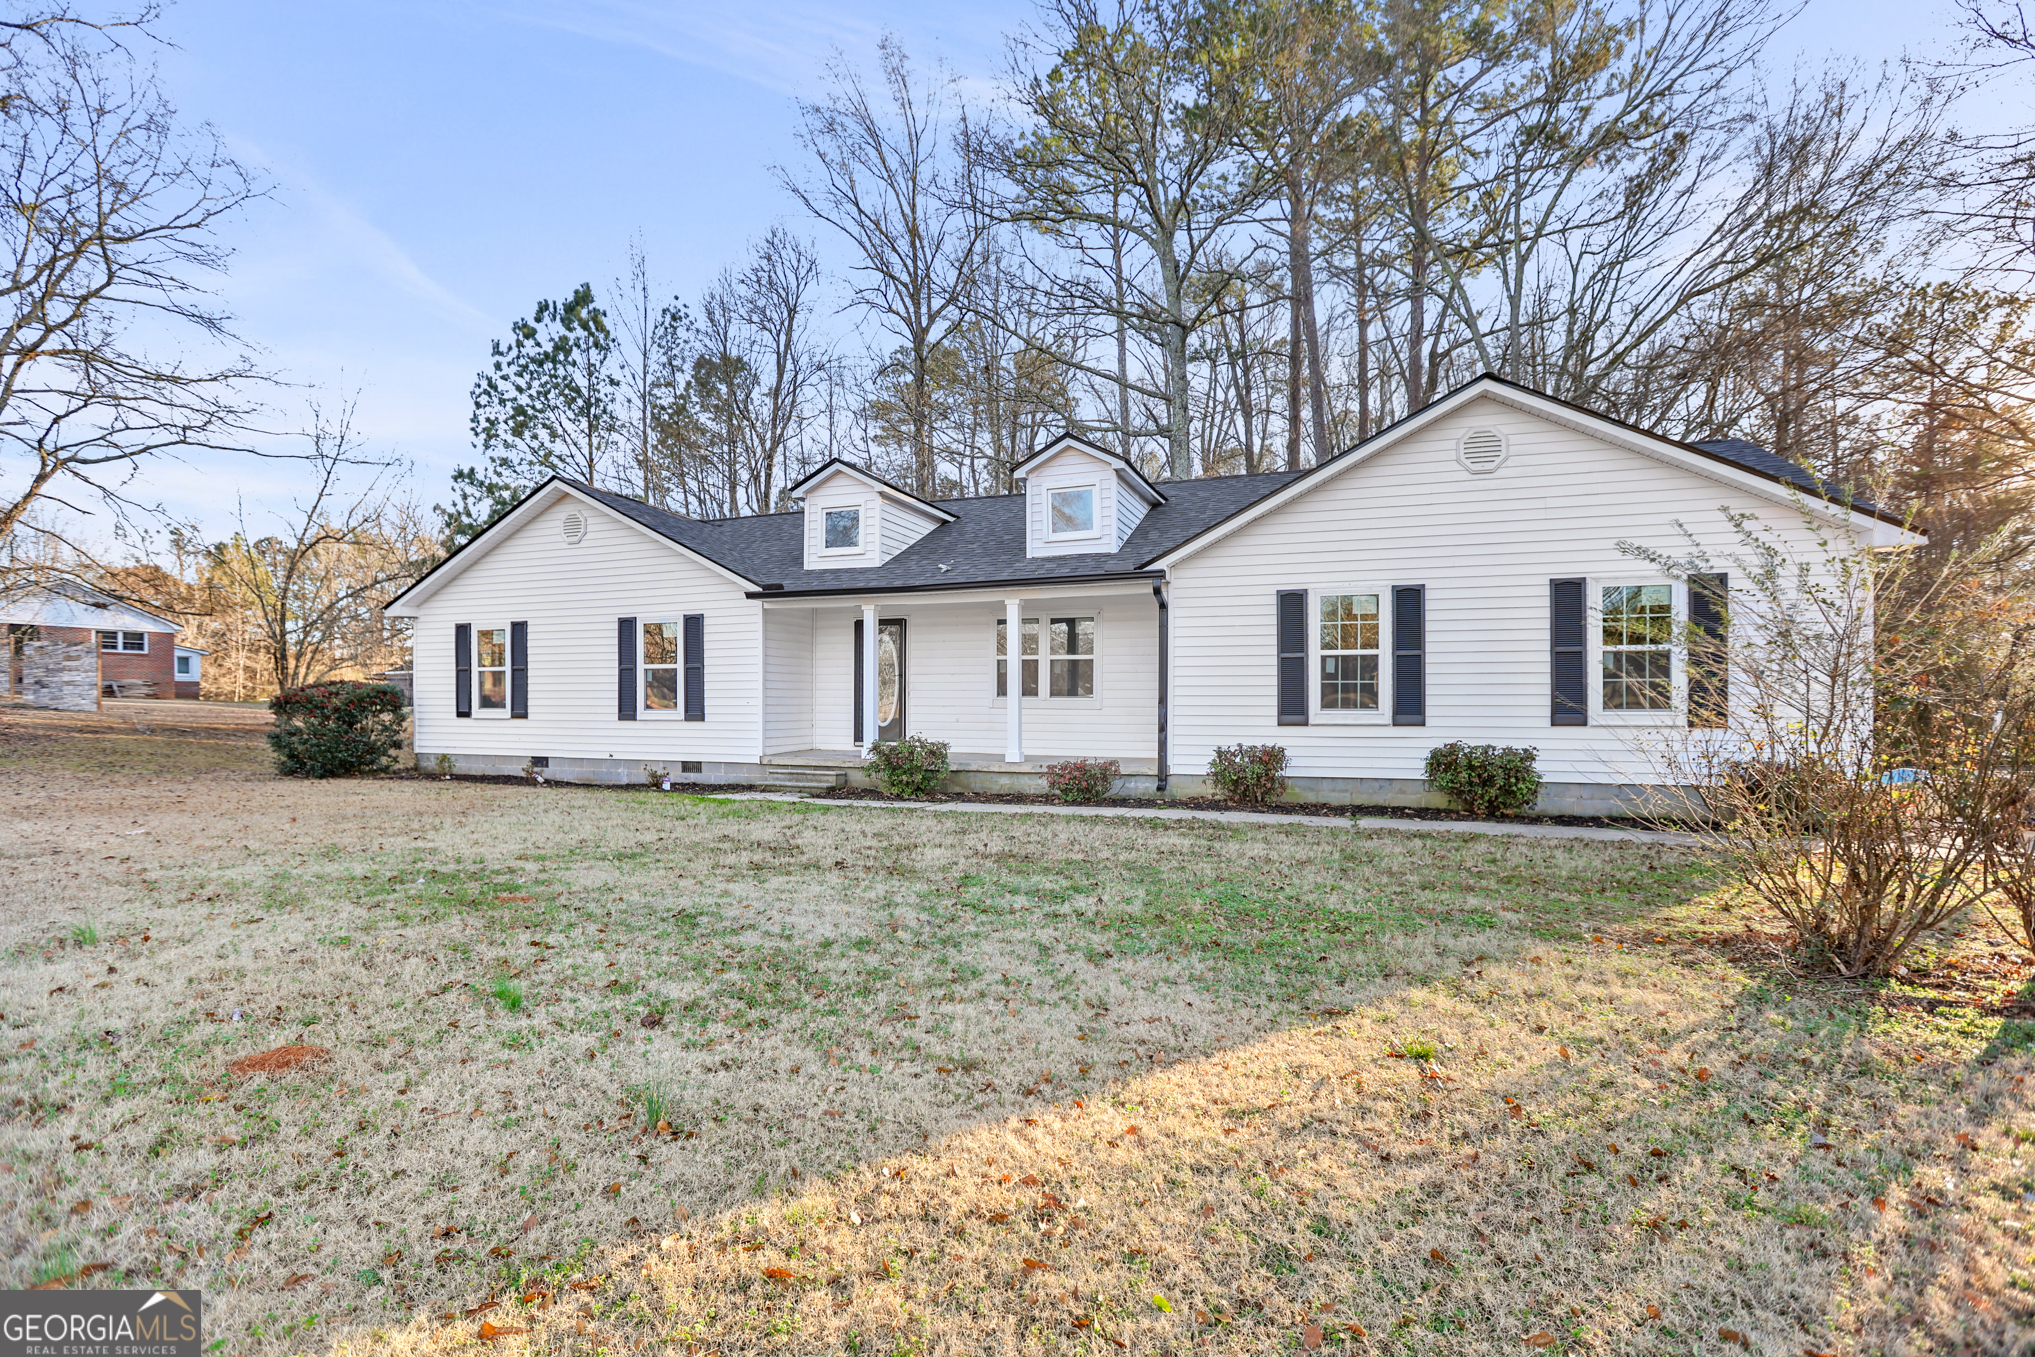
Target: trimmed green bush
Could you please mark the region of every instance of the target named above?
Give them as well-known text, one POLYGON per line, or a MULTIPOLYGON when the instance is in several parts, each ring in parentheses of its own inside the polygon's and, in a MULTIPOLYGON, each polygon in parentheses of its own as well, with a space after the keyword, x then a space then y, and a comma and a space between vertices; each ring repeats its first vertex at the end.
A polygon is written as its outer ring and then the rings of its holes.
POLYGON ((1217 747, 1212 757, 1208 775, 1222 799, 1241 804, 1259 804, 1282 797, 1287 787, 1284 773, 1288 760, 1287 750, 1278 745, 1248 746, 1240 744, 1234 747, 1217 747))
POLYGON ((1049 764, 1045 770, 1045 779, 1049 790, 1063 802, 1078 803, 1092 803, 1105 798, 1122 774, 1119 761, 1080 759, 1049 764))
POLYGON ((287 690, 269 699, 276 722, 268 737, 278 772, 286 776, 332 777, 384 771, 392 769, 402 745, 405 721, 403 691, 393 684, 342 680, 333 680, 287 690))
POLYGON ((886 794, 897 797, 921 797, 937 792, 950 770, 948 743, 919 736, 908 736, 900 741, 876 743, 865 760, 865 766, 886 794))
POLYGON ((1536 770, 1537 749, 1529 747, 1502 747, 1454 742, 1431 749, 1424 770, 1429 784, 1475 815, 1512 814, 1530 808, 1537 800, 1543 780, 1536 770))

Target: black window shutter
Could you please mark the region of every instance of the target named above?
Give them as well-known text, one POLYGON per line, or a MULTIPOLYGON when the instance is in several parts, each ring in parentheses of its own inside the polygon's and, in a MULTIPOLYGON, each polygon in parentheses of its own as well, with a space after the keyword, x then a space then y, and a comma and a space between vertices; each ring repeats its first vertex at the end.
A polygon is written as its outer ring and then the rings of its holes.
POLYGON ((1425 725, 1424 604, 1425 586, 1395 586, 1393 590, 1393 725, 1425 725))
POLYGON ((510 718, 515 719, 528 719, 527 669, 527 622, 516 621, 510 623, 510 718))
POLYGON ((456 693, 455 716, 460 717, 472 717, 472 624, 455 624, 455 653, 456 693))
POLYGON ((1689 612, 1693 635, 1689 655, 1689 723, 1691 727, 1720 728, 1728 723, 1728 574, 1721 573, 1692 575, 1690 579, 1689 612))
POLYGON ((858 747, 864 743, 864 705, 863 620, 857 619, 854 623, 854 644, 853 659, 854 681, 854 741, 858 747))
POLYGON ((637 704, 636 617, 618 618, 618 720, 637 720, 637 704))
POLYGON ((682 622, 684 678, 684 719, 688 721, 704 721, 704 667, 703 615, 684 615, 682 622))
POLYGON ((1309 723, 1307 693, 1307 592, 1303 590, 1280 590, 1276 595, 1278 725, 1305 725, 1309 723))
POLYGON ((1550 580, 1551 726, 1583 726, 1588 724, 1588 699, 1586 601, 1586 580, 1578 578, 1550 580))

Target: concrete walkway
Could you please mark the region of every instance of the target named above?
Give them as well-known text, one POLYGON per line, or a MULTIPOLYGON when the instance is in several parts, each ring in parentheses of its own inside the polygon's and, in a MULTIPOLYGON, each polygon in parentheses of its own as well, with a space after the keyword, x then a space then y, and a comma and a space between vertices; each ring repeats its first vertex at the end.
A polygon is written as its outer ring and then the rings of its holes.
POLYGON ((1093 806, 1054 806, 1015 804, 855 800, 765 792, 731 792, 712 799, 805 803, 833 807, 931 811, 951 813, 1036 814, 1067 816, 1137 817, 1167 820, 1209 820, 1218 822, 1356 829, 1369 831, 1465 833, 1551 839, 1575 839, 1688 846, 1699 842, 1693 835, 1648 830, 1463 821, 1429 821, 1380 817, 1349 817, 1167 808, 1093 806))

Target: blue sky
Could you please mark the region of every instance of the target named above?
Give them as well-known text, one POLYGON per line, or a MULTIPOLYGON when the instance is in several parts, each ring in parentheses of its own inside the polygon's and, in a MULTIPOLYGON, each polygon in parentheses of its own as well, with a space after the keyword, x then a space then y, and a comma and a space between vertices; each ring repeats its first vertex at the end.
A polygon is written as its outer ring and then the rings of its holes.
MULTIPOLYGON (((166 83, 187 116, 212 121, 240 157, 270 177, 276 192, 232 231, 238 255, 222 296, 271 368, 300 386, 277 394, 282 406, 359 391, 358 423, 378 448, 416 461, 420 496, 429 504, 467 450, 467 392, 493 338, 539 299, 620 274, 631 238, 640 234, 657 278, 688 298, 777 219, 809 231, 770 177, 770 165, 797 162, 793 109, 834 49, 866 59, 883 33, 895 33, 916 59, 941 59, 966 79, 989 81, 1001 67, 1003 37, 1030 14, 1029 0, 960 4, 901 0, 735 7, 653 0, 294 0, 178 0, 162 27, 178 47, 159 56, 166 83)), ((1841 56, 1877 63, 1908 52, 1948 55, 1956 10, 1946 1, 1810 0, 1771 55, 1776 68, 1841 56)), ((235 489, 254 502, 289 497, 289 463, 223 458, 153 470, 148 488, 174 511, 224 529, 235 489)), ((1984 115, 2020 121, 2026 105, 2017 88, 1983 103, 1984 115)))

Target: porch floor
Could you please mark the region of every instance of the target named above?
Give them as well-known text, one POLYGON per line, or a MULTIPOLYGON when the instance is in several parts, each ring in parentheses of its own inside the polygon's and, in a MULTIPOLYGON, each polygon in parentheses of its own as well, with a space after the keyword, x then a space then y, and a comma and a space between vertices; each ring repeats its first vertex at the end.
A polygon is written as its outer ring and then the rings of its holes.
MULTIPOLYGON (((1048 764, 1083 757, 1079 754, 1061 753, 1031 756, 1019 763, 1006 762, 1001 753, 949 751, 950 768, 958 772, 1042 773, 1048 764)), ((857 769, 863 765, 860 751, 812 749, 765 755, 761 761, 767 767, 830 769, 857 769)), ((1157 759, 1125 758, 1117 760, 1124 776, 1156 775, 1157 759)))

